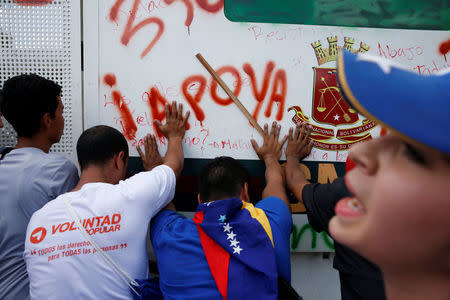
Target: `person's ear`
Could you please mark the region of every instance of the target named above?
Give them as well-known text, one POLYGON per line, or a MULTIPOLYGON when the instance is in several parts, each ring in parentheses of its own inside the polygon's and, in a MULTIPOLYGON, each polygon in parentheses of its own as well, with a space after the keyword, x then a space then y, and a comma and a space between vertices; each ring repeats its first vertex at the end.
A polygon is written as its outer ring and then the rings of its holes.
POLYGON ((248 191, 248 184, 249 183, 245 182, 241 190, 240 194, 240 198, 241 200, 246 202, 250 202, 250 199, 248 191))
POLYGON ((51 127, 53 118, 52 119, 49 112, 46 112, 41 118, 41 129, 47 130, 48 129, 51 127))
POLYGON ((123 158, 124 154, 123 151, 119 151, 121 152, 114 154, 113 159, 113 167, 116 169, 122 169, 124 163, 123 158))
POLYGON ((200 197, 200 193, 198 193, 197 198, 199 206, 201 204, 202 204, 201 198, 200 197))
POLYGON ((115 165, 116 168, 121 169, 125 167, 124 156, 125 155, 123 151, 120 151, 119 153, 114 156, 115 157, 114 161, 115 165))

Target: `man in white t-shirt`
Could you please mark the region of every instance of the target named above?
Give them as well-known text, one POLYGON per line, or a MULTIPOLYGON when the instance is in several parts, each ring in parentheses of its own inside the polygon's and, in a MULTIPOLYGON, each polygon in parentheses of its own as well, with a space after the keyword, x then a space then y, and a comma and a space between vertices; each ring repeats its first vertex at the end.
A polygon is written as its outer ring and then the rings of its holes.
MULTIPOLYGON (((146 252, 146 237, 149 221, 155 214, 169 203, 174 195, 176 180, 182 170, 184 157, 181 143, 185 132, 185 127, 189 112, 182 116, 183 107, 173 102, 171 111, 166 104, 166 124, 156 123, 168 140, 168 149, 162 165, 154 168, 150 171, 142 172, 124 180, 128 159, 128 145, 121 133, 109 126, 96 126, 85 131, 80 137, 77 144, 78 159, 82 171, 80 181, 73 191, 62 195, 33 214, 27 229, 24 255, 30 280, 30 299, 131 299, 132 295, 127 285, 88 241, 77 226, 65 203, 67 199, 89 235, 111 258, 114 262, 134 279, 143 279, 148 277, 148 260, 146 252)), ((151 169, 149 153, 151 144, 155 144, 155 136, 146 136, 145 141, 145 154, 141 155, 146 170, 151 169)))

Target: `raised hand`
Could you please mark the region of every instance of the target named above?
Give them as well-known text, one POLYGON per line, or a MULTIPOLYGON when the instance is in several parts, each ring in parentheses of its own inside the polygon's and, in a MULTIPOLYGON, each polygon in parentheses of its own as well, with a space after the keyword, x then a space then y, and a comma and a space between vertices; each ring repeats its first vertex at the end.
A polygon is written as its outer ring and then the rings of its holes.
POLYGON ((279 163, 282 151, 282 145, 286 142, 287 136, 284 137, 281 142, 279 142, 280 126, 275 122, 273 122, 270 134, 266 123, 264 127, 264 140, 261 147, 258 146, 255 140, 251 140, 254 149, 260 159, 264 161, 266 168, 265 174, 266 186, 264 189, 262 194, 263 198, 274 196, 282 199, 289 209, 290 208, 290 204, 285 192, 285 184, 283 176, 283 171, 279 163))
POLYGON ((305 185, 309 183, 298 162, 310 154, 312 148, 312 144, 310 139, 311 129, 305 122, 300 126, 296 125, 295 131, 290 127, 288 143, 286 150, 286 155, 285 178, 287 187, 295 196, 299 202, 303 203, 302 195, 302 191, 305 185))
POLYGON ((272 127, 270 133, 269 132, 267 123, 264 126, 264 139, 263 144, 260 148, 254 139, 251 140, 252 145, 256 153, 260 159, 265 161, 266 159, 271 158, 275 159, 277 162, 280 158, 282 153, 282 145, 287 141, 287 136, 283 137, 282 141, 279 143, 279 137, 281 126, 274 121, 272 124, 272 127))
POLYGON ((148 171, 152 170, 155 167, 159 165, 163 164, 163 159, 160 154, 156 143, 156 139, 154 135, 148 134, 144 137, 144 153, 141 149, 139 145, 136 148, 140 156, 145 170, 148 171))
POLYGON ((177 102, 173 101, 171 109, 167 103, 165 106, 166 122, 163 126, 159 121, 155 120, 155 124, 168 140, 168 147, 164 158, 163 163, 171 168, 174 172, 177 179, 180 175, 184 165, 184 155, 182 145, 182 141, 186 130, 185 127, 190 114, 188 110, 183 117, 183 106, 180 102, 177 106, 177 102))
POLYGON ((295 128, 295 132, 291 127, 289 130, 287 147, 285 153, 287 157, 295 157, 299 161, 303 159, 309 155, 313 146, 310 139, 311 129, 305 122, 301 126, 297 125, 295 128))
POLYGON ((167 103, 165 105, 166 123, 163 125, 159 120, 155 120, 155 123, 164 136, 169 139, 172 138, 183 138, 185 132, 185 128, 187 120, 190 114, 188 110, 183 117, 183 104, 179 103, 177 107, 177 101, 172 101, 171 109, 167 103))

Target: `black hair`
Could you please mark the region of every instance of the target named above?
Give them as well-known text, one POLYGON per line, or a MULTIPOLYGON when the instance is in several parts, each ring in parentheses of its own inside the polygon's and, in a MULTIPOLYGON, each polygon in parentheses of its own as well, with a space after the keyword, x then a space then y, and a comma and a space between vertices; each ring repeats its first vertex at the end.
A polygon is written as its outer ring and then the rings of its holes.
POLYGON ((24 74, 12 77, 4 83, 3 88, 0 92, 1 104, 1 111, 6 120, 11 124, 19 137, 30 137, 39 132, 41 118, 48 112, 53 119, 55 117, 55 113, 58 106, 58 101, 57 96, 61 96, 61 86, 54 82, 38 75, 34 74, 24 74))
POLYGON ((122 151, 124 152, 124 161, 125 163, 129 155, 127 142, 122 134, 117 130, 111 127, 103 125, 99 125, 90 128, 84 131, 79 138, 77 144, 77 155, 81 170, 84 170, 87 166, 92 165, 102 166, 109 160, 122 151))
POLYGON ((214 159, 205 165, 200 172, 199 179, 199 186, 200 198, 202 202, 217 200, 239 196, 244 183, 248 183, 250 178, 247 170, 236 160, 230 157, 222 156, 214 159))

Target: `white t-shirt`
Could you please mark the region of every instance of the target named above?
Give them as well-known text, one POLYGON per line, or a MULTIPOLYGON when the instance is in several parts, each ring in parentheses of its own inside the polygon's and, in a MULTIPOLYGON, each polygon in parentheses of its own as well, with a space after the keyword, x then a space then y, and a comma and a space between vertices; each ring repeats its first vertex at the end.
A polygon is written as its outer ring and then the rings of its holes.
POLYGON ((161 209, 169 203, 174 195, 176 180, 174 172, 170 167, 162 165, 148 172, 142 172, 116 185, 104 183, 87 183, 79 191, 63 194, 34 213, 27 228, 24 256, 30 281, 30 299, 132 299, 129 288, 88 241, 78 229, 64 202, 66 196, 90 236, 116 263, 134 279, 143 279, 148 277, 148 261, 146 251, 146 235, 150 219, 161 209))

